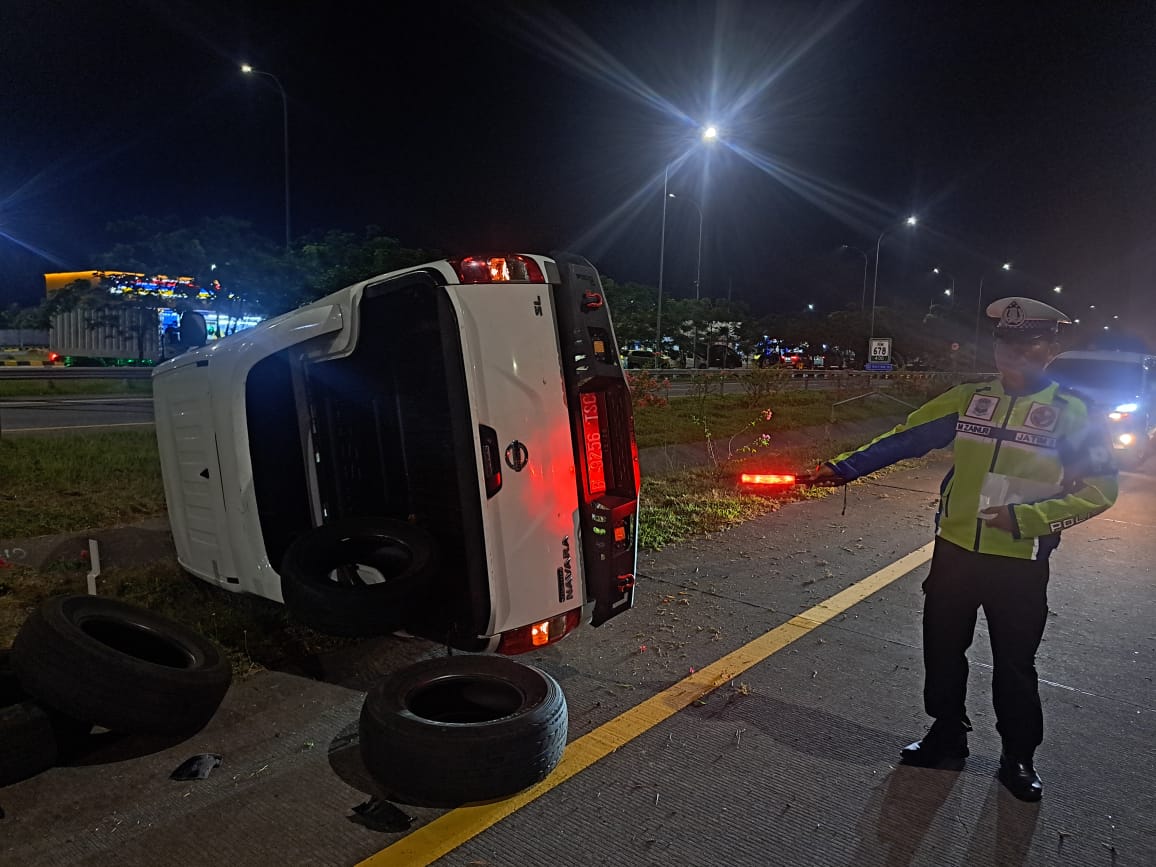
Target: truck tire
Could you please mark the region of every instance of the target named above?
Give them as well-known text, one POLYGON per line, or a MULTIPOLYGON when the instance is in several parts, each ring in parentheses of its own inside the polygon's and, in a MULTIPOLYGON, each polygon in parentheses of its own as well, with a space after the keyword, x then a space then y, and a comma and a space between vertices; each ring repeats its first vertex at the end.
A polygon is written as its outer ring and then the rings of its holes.
POLYGON ((231 671, 227 658, 209 641, 193 631, 153 612, 113 599, 82 595, 54 597, 44 602, 26 620, 13 645, 13 666, 24 689, 36 699, 70 716, 119 732, 184 735, 200 730, 213 715, 230 685, 231 671))
POLYGON ((451 656, 423 661, 386 677, 368 692, 359 722, 361 756, 366 770, 392 801, 422 806, 446 807, 511 796, 543 780, 560 761, 567 738, 567 707, 561 688, 551 676, 536 668, 498 656, 451 656))
POLYGON ((0 786, 4 786, 33 776, 53 766, 91 730, 91 726, 69 718, 35 701, 21 688, 10 661, 11 651, 0 649, 0 786))
POLYGON ((434 568, 433 540, 426 532, 410 524, 390 518, 360 517, 337 521, 311 530, 294 540, 283 558, 280 575, 284 602, 292 618, 324 634, 347 637, 368 637, 389 634, 403 627, 409 601, 428 579, 434 568), (357 565, 372 567, 384 580, 366 584, 357 575, 357 565), (333 580, 334 572, 342 573, 343 580, 333 580))

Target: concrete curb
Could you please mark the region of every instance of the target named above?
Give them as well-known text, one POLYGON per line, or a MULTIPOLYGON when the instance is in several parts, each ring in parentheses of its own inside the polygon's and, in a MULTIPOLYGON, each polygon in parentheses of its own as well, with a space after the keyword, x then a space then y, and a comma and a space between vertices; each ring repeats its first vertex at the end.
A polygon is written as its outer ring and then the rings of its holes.
POLYGON ((0 540, 0 567, 7 565, 25 566, 39 570, 53 563, 83 563, 88 557, 89 539, 95 539, 99 544, 101 568, 136 566, 176 556, 167 517, 150 518, 138 524, 113 528, 92 529, 68 534, 49 535, 22 539, 0 540))

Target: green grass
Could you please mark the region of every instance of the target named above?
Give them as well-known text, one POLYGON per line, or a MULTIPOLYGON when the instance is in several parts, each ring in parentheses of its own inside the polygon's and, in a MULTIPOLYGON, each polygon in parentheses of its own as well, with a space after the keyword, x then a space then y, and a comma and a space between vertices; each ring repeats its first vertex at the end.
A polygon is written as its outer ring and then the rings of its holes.
MULTIPOLYGON (((791 389, 764 396, 756 403, 746 395, 703 395, 670 398, 669 406, 639 406, 634 411, 636 434, 639 448, 703 441, 708 433, 717 441, 747 430, 754 435, 826 424, 831 420, 832 404, 856 395, 849 391, 791 389), (763 419, 762 412, 768 409, 773 413, 770 421, 763 419)), ((852 421, 907 413, 909 408, 884 398, 872 397, 837 407, 836 416, 837 421, 852 421)), ((927 398, 922 392, 890 392, 910 404, 919 405, 927 398)))
POLYGON ((117 526, 166 513, 155 433, 148 430, 63 435, 52 437, 11 437, 0 439, 0 538, 10 539, 117 526))
POLYGON ((640 548, 656 550, 709 533, 713 533, 776 510, 784 503, 806 498, 827 496, 832 489, 789 489, 782 491, 759 492, 742 489, 737 481, 744 470, 767 469, 789 472, 813 466, 823 459, 861 444, 849 441, 823 444, 819 447, 767 450, 723 463, 665 475, 644 478, 641 496, 640 548))
MULTIPOLYGON (((0 439, 0 539, 117 526, 164 514, 165 509, 155 437, 151 431, 64 435, 57 437, 0 439)), ((282 606, 222 592, 187 576, 172 558, 141 567, 108 569, 98 578, 100 593, 141 605, 182 622, 213 639, 226 650, 239 674, 348 644, 349 640, 326 637, 289 621, 282 606)), ((830 494, 830 489, 763 494, 740 490, 736 479, 743 468, 799 469, 859 443, 822 442, 808 448, 772 449, 716 465, 643 480, 640 546, 653 550, 722 530, 780 508, 784 502, 830 494)), ((86 561, 79 560, 53 563, 39 570, 7 563, 0 571, 0 647, 9 645, 31 608, 50 595, 85 592, 86 561)), ((791 393, 772 402, 775 423, 782 424, 784 416, 798 426, 826 404, 791 393)), ((753 411, 743 406, 733 410, 735 423, 746 423, 753 411)), ((679 412, 677 403, 673 409, 657 410, 670 416, 679 412)))
MULTIPOLYGON (((322 635, 289 620, 284 607, 266 600, 232 594, 209 586, 183 572, 174 560, 162 560, 145 566, 105 570, 98 578, 98 592, 103 596, 120 599, 162 614, 207 636, 225 650, 236 674, 244 675, 264 667, 297 660, 333 648, 355 643, 353 639, 341 639, 322 635)), ((55 595, 86 593, 86 563, 56 563, 39 570, 15 566, 0 571, 0 647, 9 647, 30 611, 43 600, 55 595)))
MULTIPOLYGON (((122 525, 166 513, 155 434, 146 430, 63 435, 52 437, 12 437, 0 439, 0 538, 17 538, 122 525)), ((635 410, 639 447, 701 441, 707 429, 725 455, 728 437, 745 431, 752 437, 829 422, 834 392, 791 390, 767 397, 761 407, 752 409, 745 395, 674 398, 667 407, 641 407, 635 410), (761 411, 768 408, 774 412, 771 421, 764 420, 761 411)), ((743 519, 754 505, 732 491, 709 493, 709 469, 697 475, 677 474, 668 480, 646 479, 648 499, 669 485, 687 485, 689 490, 704 492, 693 497, 693 509, 664 494, 655 498, 669 503, 667 518, 654 514, 648 523, 656 529, 656 544, 666 544, 677 535, 659 527, 712 528, 743 519), (686 518, 687 510, 702 513, 698 518, 686 518)), ((899 405, 878 398, 854 403, 838 409, 838 420, 870 418, 903 411, 899 405)), ((827 443, 822 454, 791 456, 785 465, 794 468, 835 453, 827 443)))
POLYGON ((0 379, 0 398, 45 397, 113 395, 146 396, 152 394, 152 379, 38 379, 16 380, 0 379))

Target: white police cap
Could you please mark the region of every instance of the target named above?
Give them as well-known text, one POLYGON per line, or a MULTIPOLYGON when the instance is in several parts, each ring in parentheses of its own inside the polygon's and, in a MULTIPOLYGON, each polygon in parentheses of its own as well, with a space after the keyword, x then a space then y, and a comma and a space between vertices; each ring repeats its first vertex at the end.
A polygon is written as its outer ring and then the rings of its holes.
POLYGON ((1038 332, 1043 331, 1056 332, 1059 325, 1071 324, 1071 320, 1063 313, 1050 305, 1030 298, 1020 297, 1011 297, 996 300, 988 306, 986 312, 989 317, 996 320, 996 331, 1009 331, 1038 332))

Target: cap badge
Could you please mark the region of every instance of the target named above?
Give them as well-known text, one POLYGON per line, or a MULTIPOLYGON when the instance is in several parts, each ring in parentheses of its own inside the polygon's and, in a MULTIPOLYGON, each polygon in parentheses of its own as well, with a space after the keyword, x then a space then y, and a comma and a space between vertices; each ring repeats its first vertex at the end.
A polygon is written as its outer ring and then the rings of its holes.
POLYGON ((1005 327, 1016 328, 1022 327, 1026 320, 1026 315, 1021 305, 1018 302, 1014 301, 1007 305, 1002 314, 1000 324, 1005 327))

